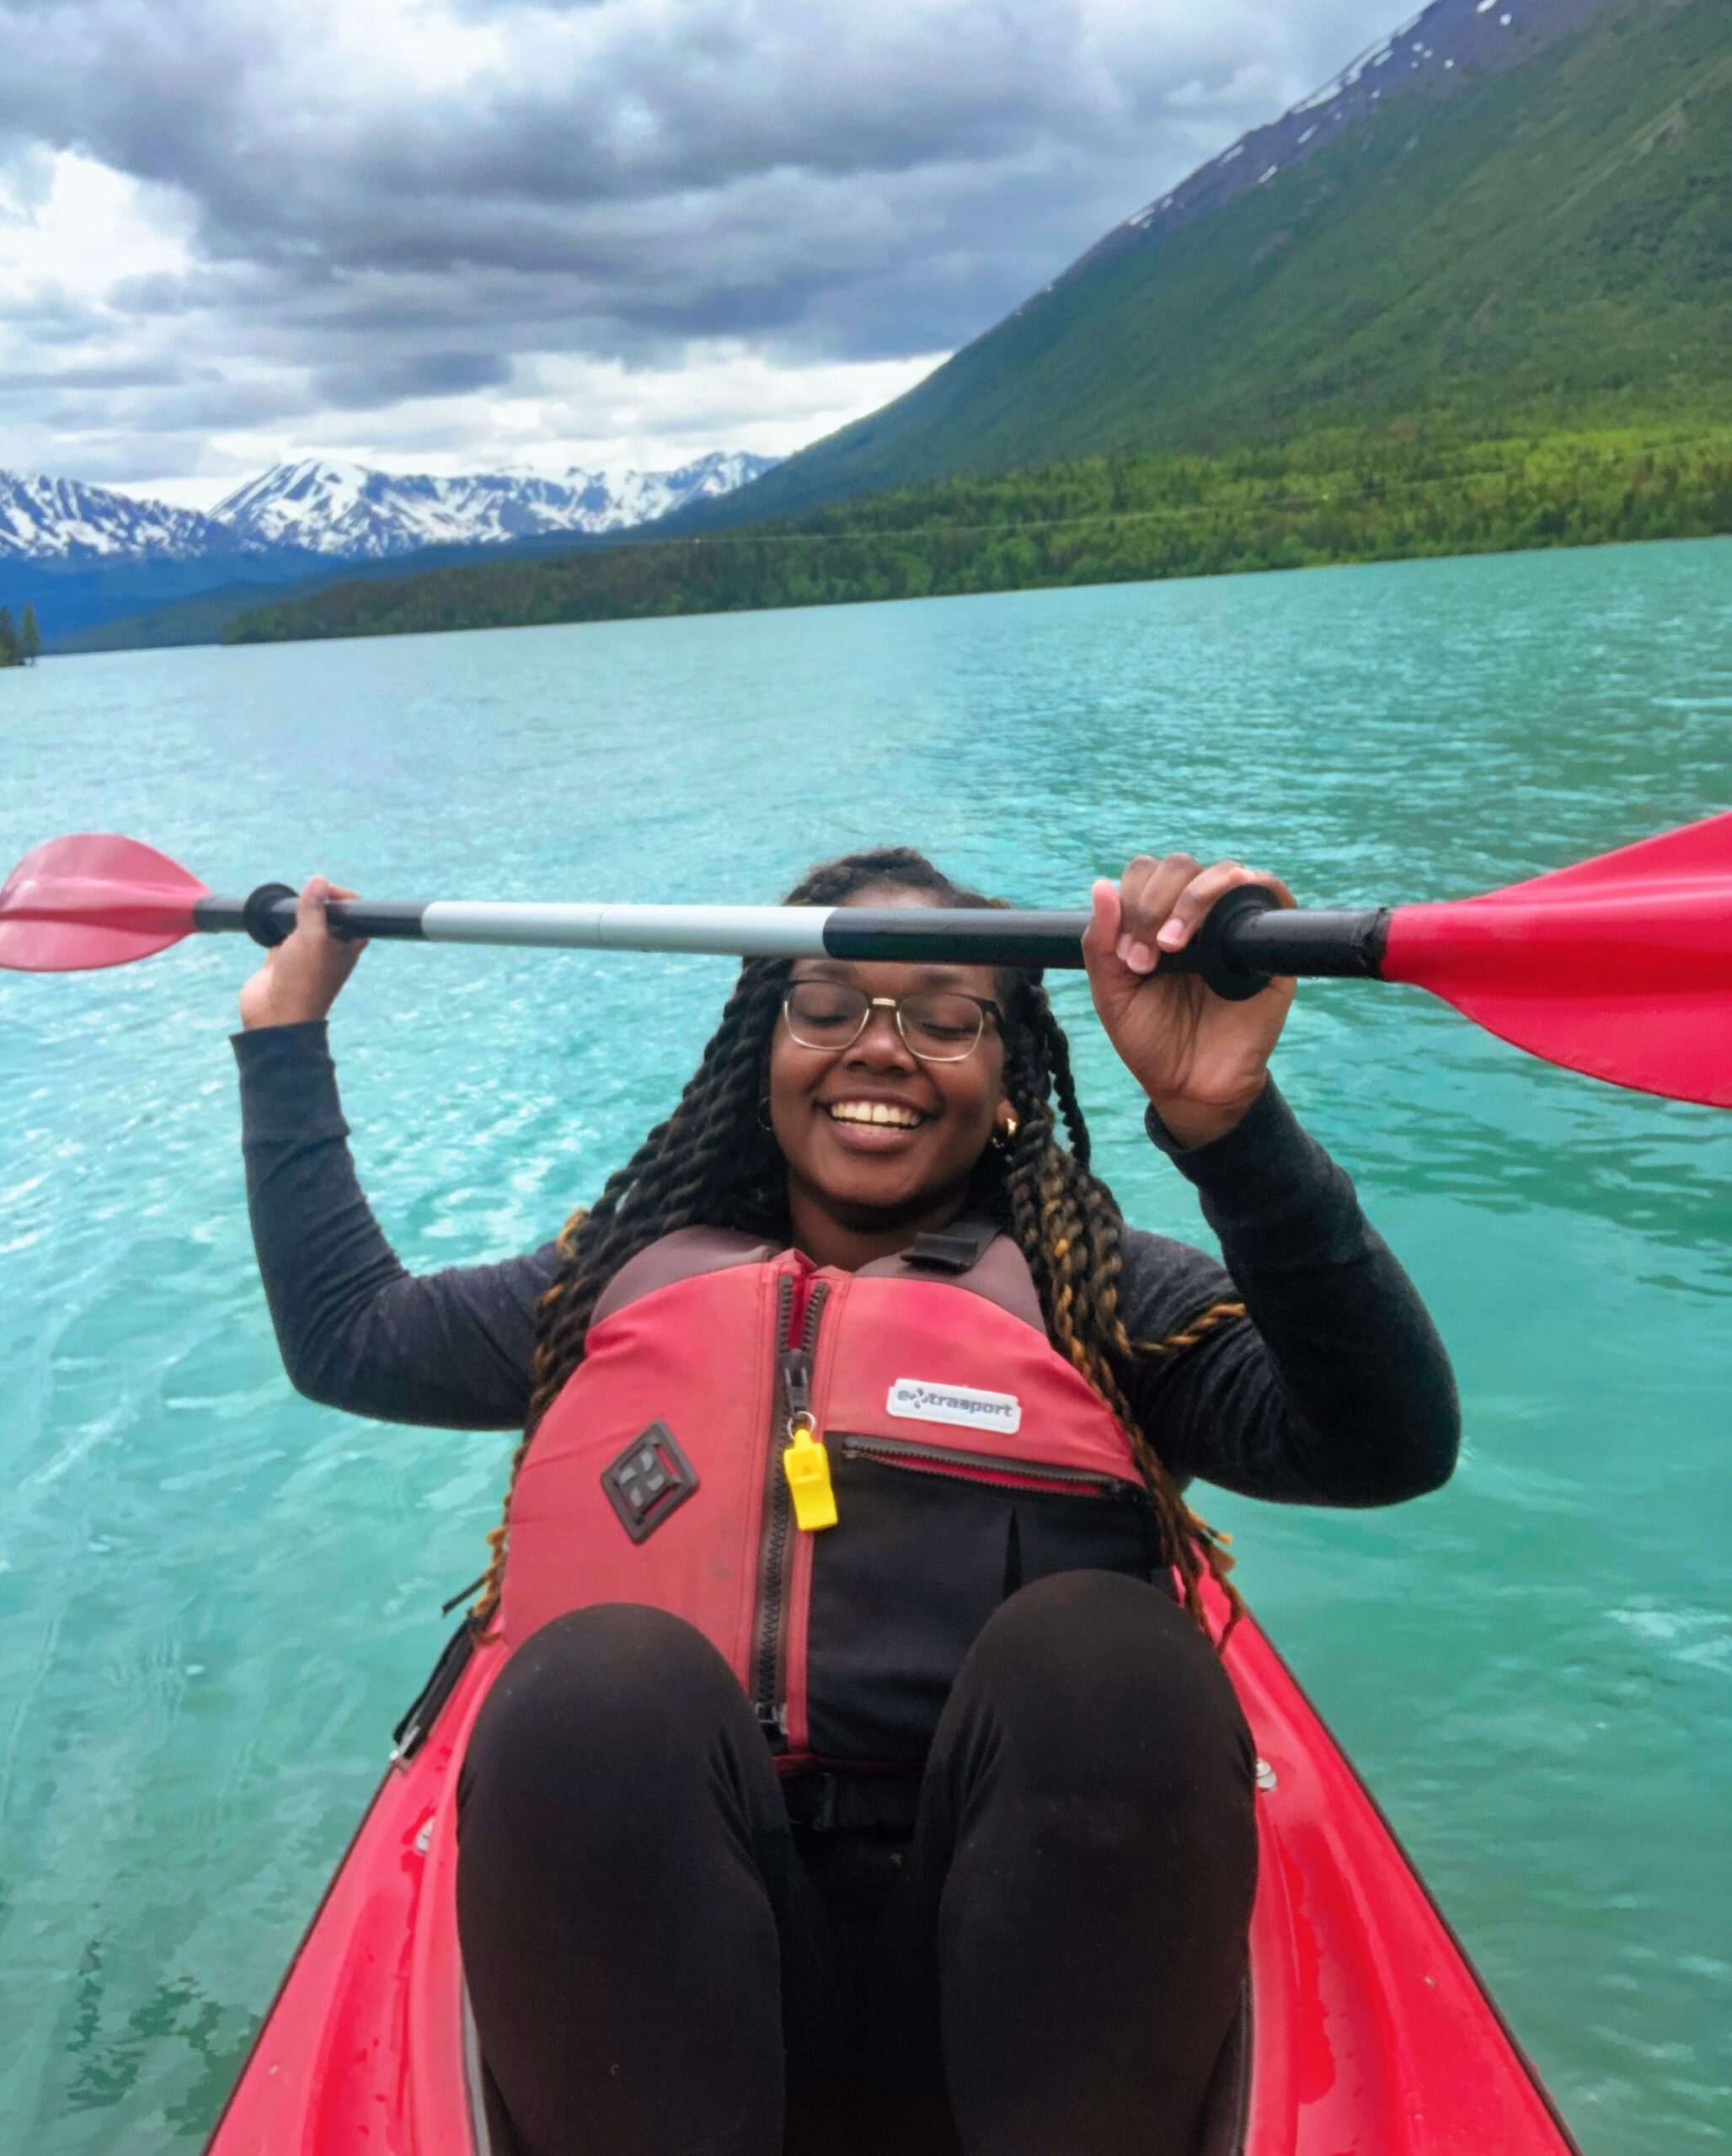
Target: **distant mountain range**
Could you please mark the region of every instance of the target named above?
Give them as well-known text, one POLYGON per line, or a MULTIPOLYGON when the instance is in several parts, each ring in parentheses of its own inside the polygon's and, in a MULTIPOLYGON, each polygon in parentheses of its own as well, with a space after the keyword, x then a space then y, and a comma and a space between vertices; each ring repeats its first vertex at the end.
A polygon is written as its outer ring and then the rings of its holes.
POLYGON ((72 564, 104 560, 188 560, 213 550, 236 551, 232 536, 200 513, 136 499, 71 480, 0 470, 0 564, 18 561, 72 564))
POLYGON ((574 467, 552 477, 511 470, 452 478, 390 474, 353 464, 313 460, 277 467, 223 499, 210 515, 247 547, 291 547, 351 560, 380 559, 439 546, 501 543, 554 532, 603 533, 648 523, 695 502, 709 499, 737 488, 770 469, 775 460, 740 452, 715 452, 671 472, 612 474, 574 467))
POLYGON ((619 531, 719 495, 767 472, 775 460, 738 452, 714 452, 671 472, 610 473, 577 468, 551 475, 511 470, 450 478, 394 474, 324 459, 281 464, 233 492, 208 513, 182 510, 70 480, 0 470, 0 603, 35 605, 50 642, 163 602, 198 596, 220 586, 270 586, 300 581, 339 563, 373 564, 422 556, 465 559, 484 550, 619 531))

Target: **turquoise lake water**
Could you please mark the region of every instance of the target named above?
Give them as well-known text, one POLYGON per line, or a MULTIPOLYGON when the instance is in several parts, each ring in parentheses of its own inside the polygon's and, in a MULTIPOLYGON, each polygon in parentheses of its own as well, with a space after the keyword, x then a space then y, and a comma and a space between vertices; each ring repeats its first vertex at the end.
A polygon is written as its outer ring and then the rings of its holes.
MULTIPOLYGON (((912 840, 959 875, 1030 904, 1072 905, 1137 849, 1228 851, 1285 873, 1306 904, 1398 902, 1488 889, 1724 808, 1732 801, 1732 542, 1713 542, 831 610, 363 643, 59 659, 0 680, 0 870, 61 831, 113 829, 149 840, 223 890, 320 871, 376 896, 772 900, 810 860, 868 841, 912 840)), ((369 1424, 300 1400, 282 1376, 250 1253, 228 1033, 252 947, 225 937, 108 974, 0 978, 0 2148, 14 2156, 195 2148, 383 1764, 389 1729, 444 1636, 438 1604, 478 1569, 512 1440, 369 1424)), ((1302 986, 1276 1070, 1301 1115, 1344 1164, 1436 1313, 1462 1380, 1467 1446, 1451 1488, 1411 1508, 1350 1517, 1201 1496, 1238 1539, 1247 1593, 1391 1816, 1591 2156, 1721 2147, 1729 2100, 1732 1374, 1732 1117, 1621 1092, 1528 1059, 1416 991, 1349 983, 1302 986)), ((547 1238, 670 1102, 714 1018, 732 969, 722 962, 375 946, 335 1011, 332 1037, 364 1186, 414 1269, 502 1258, 547 1238)), ((1141 1141, 1131 1086, 1065 981, 1099 1160, 1139 1223, 1206 1241, 1188 1190, 1141 1141)))

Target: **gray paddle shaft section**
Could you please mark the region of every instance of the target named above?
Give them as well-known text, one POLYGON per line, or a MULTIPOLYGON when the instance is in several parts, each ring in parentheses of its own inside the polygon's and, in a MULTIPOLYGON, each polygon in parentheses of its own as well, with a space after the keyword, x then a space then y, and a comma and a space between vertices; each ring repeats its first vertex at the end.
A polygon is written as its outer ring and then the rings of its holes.
POLYGON ((573 948, 592 948, 784 958, 827 955, 823 929, 838 909, 761 906, 435 901, 422 910, 420 934, 430 942, 573 948))

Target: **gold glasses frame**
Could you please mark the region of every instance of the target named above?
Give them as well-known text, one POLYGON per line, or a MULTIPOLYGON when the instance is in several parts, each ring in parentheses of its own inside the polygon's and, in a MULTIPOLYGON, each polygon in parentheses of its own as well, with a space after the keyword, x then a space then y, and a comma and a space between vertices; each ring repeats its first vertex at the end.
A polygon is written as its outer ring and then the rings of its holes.
POLYGON ((922 1062, 949 1063, 965 1061, 979 1046, 987 1017, 1002 1022, 1002 1006, 992 999, 975 996, 956 989, 915 990, 902 997, 871 996, 846 983, 803 981, 791 984, 783 997, 782 1014, 792 1038, 801 1046, 821 1053, 840 1054, 853 1045, 869 1028, 874 1010, 885 1007, 892 1010, 898 1034, 910 1054, 922 1062), (976 1032, 966 1047, 953 1054, 935 1054, 914 1044, 905 1021, 904 1006, 939 994, 975 1005, 979 1016, 976 1032), (795 1023, 792 1004, 802 987, 823 987, 862 996, 863 1006, 858 1024, 845 1041, 814 1042, 801 1035, 795 1023))

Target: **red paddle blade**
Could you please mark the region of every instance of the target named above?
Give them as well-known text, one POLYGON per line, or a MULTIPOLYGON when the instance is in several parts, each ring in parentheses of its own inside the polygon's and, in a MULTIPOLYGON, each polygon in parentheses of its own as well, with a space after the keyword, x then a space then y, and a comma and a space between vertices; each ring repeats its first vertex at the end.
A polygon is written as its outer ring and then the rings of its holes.
POLYGON ((126 963, 166 948, 193 931, 193 905, 208 889, 166 856, 136 841, 115 835, 79 834, 48 841, 28 854, 0 888, 0 968, 42 972, 85 970, 126 963))
POLYGON ((1732 814, 1725 814, 1480 898, 1401 908, 1393 914, 1382 977, 1425 986, 1510 1043, 1561 1065, 1636 1090, 1710 1105, 1732 1107, 1732 814))

